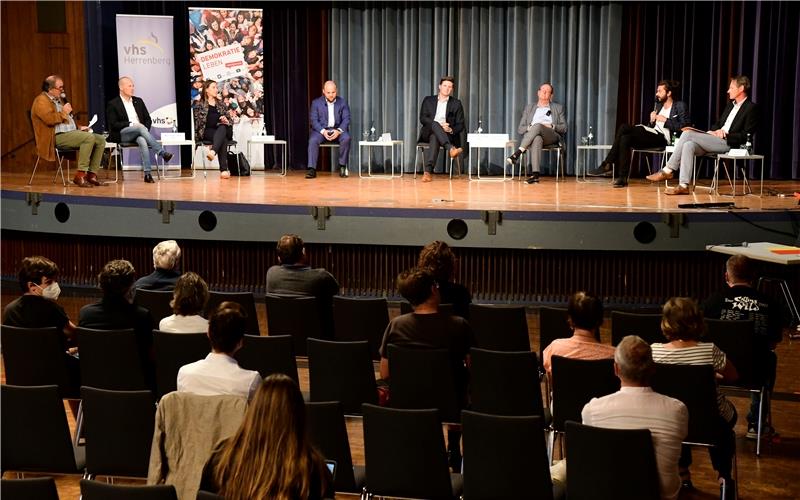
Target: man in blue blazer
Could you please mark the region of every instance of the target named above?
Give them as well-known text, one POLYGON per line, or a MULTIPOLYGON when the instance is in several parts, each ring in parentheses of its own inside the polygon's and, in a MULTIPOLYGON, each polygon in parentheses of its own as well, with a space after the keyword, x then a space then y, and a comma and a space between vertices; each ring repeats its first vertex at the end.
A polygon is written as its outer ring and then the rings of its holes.
POLYGON ((671 142, 671 134, 679 134, 682 128, 690 125, 690 119, 688 107, 685 103, 677 99, 680 83, 672 80, 662 80, 658 83, 656 95, 656 105, 650 114, 648 126, 622 124, 617 131, 614 143, 606 158, 592 175, 601 175, 612 171, 611 164, 616 164, 619 173, 613 184, 614 188, 626 188, 630 168, 631 150, 636 149, 664 148, 671 142))
POLYGON ((323 95, 312 101, 309 118, 310 122, 310 132, 308 148, 308 169, 306 179, 315 178, 320 144, 324 142, 335 142, 339 144, 339 177, 348 177, 347 164, 349 154, 351 138, 349 134, 350 110, 346 101, 342 98, 337 96, 337 87, 335 81, 326 81, 323 87, 323 95))
POLYGON ((429 142, 429 147, 425 159, 423 182, 431 182, 433 167, 436 163, 441 145, 448 150, 450 158, 456 158, 463 150, 460 146, 460 135, 463 131, 465 120, 461 101, 451 96, 454 88, 454 79, 451 75, 440 78, 438 95, 424 97, 420 112, 420 120, 422 127, 419 138, 419 142, 429 142))

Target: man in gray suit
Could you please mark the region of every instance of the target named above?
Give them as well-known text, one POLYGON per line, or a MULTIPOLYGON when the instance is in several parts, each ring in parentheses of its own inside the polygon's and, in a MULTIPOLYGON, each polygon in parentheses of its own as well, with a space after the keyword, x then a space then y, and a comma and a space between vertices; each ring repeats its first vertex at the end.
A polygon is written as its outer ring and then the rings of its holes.
POLYGON ((522 154, 530 148, 532 168, 531 176, 525 181, 529 184, 538 183, 540 170, 541 153, 543 146, 558 143, 566 132, 567 128, 563 105, 551 101, 554 91, 551 83, 543 83, 537 92, 538 100, 536 104, 528 104, 524 109, 518 129, 518 133, 522 135, 520 146, 512 155, 507 158, 507 162, 513 166, 519 159, 522 154))

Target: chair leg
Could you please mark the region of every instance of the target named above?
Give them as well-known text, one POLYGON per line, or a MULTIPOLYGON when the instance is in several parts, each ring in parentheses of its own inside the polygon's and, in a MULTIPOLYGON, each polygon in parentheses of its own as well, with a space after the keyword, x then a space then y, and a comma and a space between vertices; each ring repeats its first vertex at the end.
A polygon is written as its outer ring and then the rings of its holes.
POLYGON ((756 450, 756 457, 760 456, 761 446, 762 429, 763 423, 763 408, 765 391, 763 387, 759 393, 759 412, 757 422, 757 427, 756 450))
POLYGON ((554 449, 555 435, 558 432, 554 430, 550 430, 548 437, 547 447, 548 459, 548 465, 552 465, 553 461, 553 453, 554 449))
POLYGON ((74 445, 78 446, 81 435, 82 435, 84 422, 82 400, 81 400, 76 418, 76 430, 74 440, 74 445))
POLYGON ((29 179, 28 184, 29 186, 32 185, 32 181, 35 175, 36 170, 41 157, 37 155, 37 159, 34 165, 34 167, 31 175, 29 179))

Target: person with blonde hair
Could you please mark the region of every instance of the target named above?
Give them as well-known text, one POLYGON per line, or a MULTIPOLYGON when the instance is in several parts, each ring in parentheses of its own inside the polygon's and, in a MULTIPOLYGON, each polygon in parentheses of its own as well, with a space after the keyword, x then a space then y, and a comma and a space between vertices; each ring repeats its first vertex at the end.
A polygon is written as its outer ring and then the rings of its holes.
POLYGON ((437 282, 442 304, 453 304, 453 313, 466 319, 469 317, 469 305, 472 300, 471 294, 465 286, 454 281, 457 263, 455 254, 450 246, 445 242, 437 240, 428 244, 420 251, 417 267, 430 269, 437 282))
POLYGON ((166 240, 158 243, 153 249, 152 253, 154 270, 151 274, 139 278, 134 285, 134 289, 143 289, 161 291, 168 291, 173 290, 178 279, 182 275, 179 271, 182 253, 181 249, 175 240, 166 240))
POLYGON ((191 272, 187 272, 178 279, 173 294, 173 298, 170 304, 174 314, 162 319, 159 324, 159 330, 174 333, 205 333, 208 328, 208 320, 202 316, 209 299, 209 291, 206 283, 198 274, 191 272))
POLYGON ((266 378, 260 385, 248 407, 243 423, 233 436, 220 442, 215 448, 203 471, 200 489, 217 493, 227 500, 271 499, 280 500, 334 498, 333 480, 322 457, 311 445, 307 431, 305 403, 297 383, 285 374, 275 374, 266 378))

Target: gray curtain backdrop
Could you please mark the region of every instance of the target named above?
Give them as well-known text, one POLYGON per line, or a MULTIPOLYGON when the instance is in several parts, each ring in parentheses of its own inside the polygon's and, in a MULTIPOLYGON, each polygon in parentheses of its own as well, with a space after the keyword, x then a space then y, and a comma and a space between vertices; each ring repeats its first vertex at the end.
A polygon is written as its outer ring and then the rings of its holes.
MULTIPOLYGON (((464 104, 467 132, 475 132, 480 118, 484 133, 508 133, 512 139, 519 140, 516 130, 525 104, 537 100, 536 91, 542 82, 552 82, 555 89, 554 100, 565 104, 567 115, 567 173, 574 173, 575 149, 591 124, 598 144, 613 142, 616 115, 622 6, 614 3, 598 3, 542 5, 536 4, 484 4, 450 5, 334 3, 331 15, 330 76, 337 81, 340 95, 350 102, 352 116, 350 130, 354 142, 350 163, 354 167, 358 159, 357 143, 373 121, 378 135, 386 131, 405 142, 404 167, 411 172, 419 129, 419 106, 424 96, 436 94, 439 79, 444 75, 454 75, 456 82, 454 95, 464 104)), ((496 173, 503 164, 504 154, 496 149, 489 157, 496 173)), ((543 173, 555 173, 555 161, 543 163, 543 173)))

